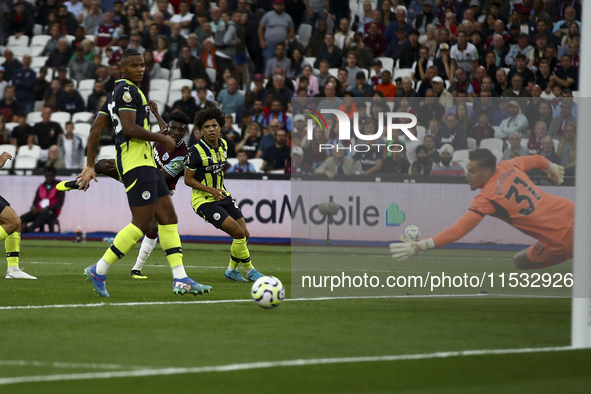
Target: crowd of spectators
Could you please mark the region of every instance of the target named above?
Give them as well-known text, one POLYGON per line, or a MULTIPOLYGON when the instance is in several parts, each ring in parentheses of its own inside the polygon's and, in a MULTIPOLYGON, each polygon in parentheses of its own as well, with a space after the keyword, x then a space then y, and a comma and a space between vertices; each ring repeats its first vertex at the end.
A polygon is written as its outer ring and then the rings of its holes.
MULTIPOLYGON (((146 73, 140 88, 150 97, 152 80, 182 78, 193 82, 181 89, 179 100, 161 109, 164 114, 181 110, 191 117, 202 108, 217 105, 228 115, 222 131, 230 146, 229 156, 241 158, 233 172, 250 172, 249 159, 262 158, 262 171, 325 175, 330 178, 343 174, 400 174, 463 175, 464 167, 453 158, 455 153, 480 146, 483 140, 494 138, 503 141, 498 150, 502 159, 538 152, 567 168, 574 175, 577 107, 573 97, 578 90, 581 0, 383 0, 361 1, 319 0, 191 0, 66 1, 50 0, 33 2, 20 0, 13 4, 1 3, 0 41, 4 43, 0 73, 0 125, 5 124, 0 143, 41 146, 44 156, 55 145, 67 167, 83 165, 75 135, 45 121, 29 125, 25 116, 39 104, 44 112, 96 113, 120 76, 118 64, 122 51, 130 47, 145 55, 146 73), (406 148, 400 152, 373 148, 366 152, 353 151, 354 140, 338 140, 337 122, 328 118, 328 130, 318 128, 308 140, 305 117, 291 115, 303 108, 338 109, 359 120, 359 130, 374 135, 382 123, 378 117, 389 110, 416 114, 419 125, 410 130, 420 138, 415 142, 403 134, 381 142, 386 146, 396 143, 406 148), (38 27, 49 39, 38 55, 12 53, 10 38, 33 37, 38 27), (87 79, 96 79, 92 92, 81 95, 76 85, 87 79), (43 67, 31 67, 33 57, 47 57, 43 67), (336 148, 322 151, 320 145, 330 143, 336 148), (355 98, 366 98, 366 105, 355 98)), ((190 144, 200 139, 197 129, 186 137, 190 144)), ((102 143, 112 143, 112 130, 106 130, 102 143)))

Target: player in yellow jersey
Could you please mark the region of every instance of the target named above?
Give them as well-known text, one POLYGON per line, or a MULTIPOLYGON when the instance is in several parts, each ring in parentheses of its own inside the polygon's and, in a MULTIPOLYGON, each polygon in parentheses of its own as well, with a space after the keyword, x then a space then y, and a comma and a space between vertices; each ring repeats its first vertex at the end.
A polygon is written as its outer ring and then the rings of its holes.
POLYGON ((195 118, 195 128, 202 132, 203 138, 190 149, 186 161, 184 177, 186 185, 192 188, 191 200, 194 211, 201 216, 208 222, 225 232, 233 238, 231 249, 231 258, 224 276, 228 279, 240 282, 248 282, 237 269, 239 263, 243 263, 249 280, 254 281, 264 275, 253 267, 247 244, 249 234, 245 220, 238 206, 224 186, 224 174, 226 163, 228 146, 226 141, 220 137, 220 126, 224 120, 223 115, 218 108, 208 108, 196 113, 195 118))
POLYGON ((390 245, 392 256, 398 260, 403 260, 423 251, 455 242, 475 228, 486 215, 499 218, 526 234, 537 239, 537 243, 517 253, 514 257, 515 267, 522 269, 530 269, 543 268, 558 264, 572 258, 574 234, 574 214, 575 204, 570 200, 544 192, 529 179, 526 172, 535 168, 545 170, 555 184, 560 185, 564 177, 564 168, 539 155, 525 156, 503 161, 496 165, 496 158, 488 149, 479 149, 469 152, 466 178, 472 190, 481 189, 481 193, 474 197, 468 211, 451 227, 441 232, 432 238, 416 242, 403 239, 404 243, 394 243, 390 245))
MULTIPOLYGON (((5 247, 8 265, 5 278, 8 279, 37 279, 37 278, 22 271, 19 267, 21 236, 21 219, 8 202, 0 195, 0 241, 5 240, 5 247)), ((5 151, 0 154, 0 169, 4 166, 7 160, 12 160, 12 155, 5 151)))
MULTIPOLYGON (((123 77, 117 81, 114 91, 110 93, 99 116, 109 116, 115 131, 117 152, 116 163, 117 170, 125 187, 132 215, 132 222, 119 232, 110 247, 97 263, 85 269, 85 273, 99 296, 110 297, 105 287, 106 275, 112 264, 127 253, 150 228, 155 216, 159 224, 158 231, 162 248, 166 255, 173 274, 173 293, 178 294, 192 293, 196 295, 210 292, 211 286, 201 285, 187 276, 183 264, 181 243, 177 228, 177 218, 167 185, 162 174, 157 168, 154 158, 150 141, 160 142, 166 146, 167 151, 172 152, 176 146, 176 142, 171 136, 159 133, 152 133, 148 123, 150 107, 146 98, 137 85, 142 81, 145 70, 144 56, 134 50, 127 50, 122 53, 120 69, 123 77)), ((95 172, 95 157, 101 130, 97 127, 93 127, 89 139, 87 154, 87 166, 79 176, 79 187, 85 191, 88 187, 91 179, 97 180, 95 172)))

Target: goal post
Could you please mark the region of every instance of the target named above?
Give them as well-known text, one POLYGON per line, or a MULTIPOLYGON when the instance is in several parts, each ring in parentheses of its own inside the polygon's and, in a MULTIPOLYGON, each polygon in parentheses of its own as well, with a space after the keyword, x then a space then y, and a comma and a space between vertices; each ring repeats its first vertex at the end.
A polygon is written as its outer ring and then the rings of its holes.
POLYGON ((591 4, 587 4, 587 7, 582 7, 582 14, 580 19, 582 23, 579 76, 579 89, 580 93, 577 132, 577 149, 576 166, 577 170, 575 200, 576 199, 573 268, 573 276, 574 282, 572 296, 571 346, 575 348, 591 348, 591 297, 591 244, 590 240, 591 232, 591 208, 588 203, 591 199, 591 174, 587 172, 591 165, 591 156, 585 152, 586 147, 591 146, 591 105, 591 73, 586 71, 587 66, 591 67, 591 28, 585 27, 591 24, 591 4))

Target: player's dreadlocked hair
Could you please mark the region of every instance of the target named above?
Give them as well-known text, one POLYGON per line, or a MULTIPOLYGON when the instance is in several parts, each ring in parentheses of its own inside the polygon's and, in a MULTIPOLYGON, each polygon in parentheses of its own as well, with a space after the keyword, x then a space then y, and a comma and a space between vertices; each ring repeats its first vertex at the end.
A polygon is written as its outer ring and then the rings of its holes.
POLYGON ((494 154, 490 150, 486 149, 477 149, 469 152, 469 160, 478 162, 478 166, 490 169, 494 171, 496 167, 496 158, 494 154))
POLYGON ((200 130, 205 122, 210 121, 208 120, 216 119, 220 127, 223 127, 225 122, 224 117, 222 113, 218 108, 213 107, 211 108, 207 108, 203 110, 199 111, 195 114, 194 124, 197 129, 200 130))
POLYGON ((123 51, 121 57, 121 63, 126 59, 129 57, 136 56, 143 56, 137 50, 133 49, 127 49, 123 51))
POLYGON ((188 125, 190 121, 189 117, 183 112, 181 111, 176 111, 171 113, 170 117, 170 121, 175 121, 180 123, 184 125, 188 125))

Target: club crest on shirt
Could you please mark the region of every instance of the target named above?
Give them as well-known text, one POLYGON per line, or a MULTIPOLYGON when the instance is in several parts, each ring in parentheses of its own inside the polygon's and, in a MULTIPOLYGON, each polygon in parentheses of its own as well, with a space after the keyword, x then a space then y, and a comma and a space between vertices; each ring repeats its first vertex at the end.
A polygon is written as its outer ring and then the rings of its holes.
POLYGON ((169 156, 169 153, 167 152, 162 156, 162 160, 164 161, 168 160, 169 156))
POLYGON ((126 103, 130 103, 132 101, 132 97, 129 91, 128 91, 123 94, 123 99, 126 103))

